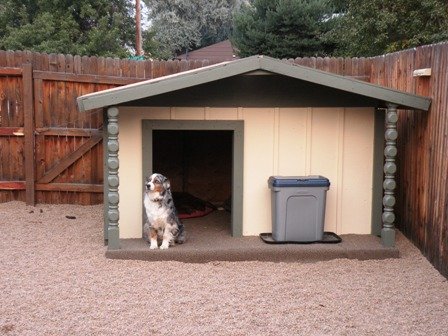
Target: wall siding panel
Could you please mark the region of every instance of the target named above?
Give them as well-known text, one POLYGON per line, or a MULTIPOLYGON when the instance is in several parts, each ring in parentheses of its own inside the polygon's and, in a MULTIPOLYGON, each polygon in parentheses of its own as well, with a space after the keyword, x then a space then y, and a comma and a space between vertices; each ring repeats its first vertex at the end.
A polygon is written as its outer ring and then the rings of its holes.
POLYGON ((277 148, 279 165, 276 174, 285 176, 286 175, 291 175, 302 176, 306 174, 307 140, 307 126, 308 108, 281 108, 280 111, 278 130, 279 135, 279 139, 277 148))
MULTIPOLYGON (((221 108, 217 111, 235 118, 238 114, 244 122, 244 156, 243 235, 257 235, 262 232, 270 232, 272 228, 271 215, 270 191, 267 184, 268 178, 273 175, 294 176, 306 175, 307 161, 311 168, 309 173, 323 175, 330 179, 331 185, 327 195, 327 202, 325 230, 341 233, 370 233, 373 145, 373 109, 361 109, 257 108, 227 109, 221 108)), ((140 204, 134 200, 142 197, 134 185, 140 185, 143 177, 140 170, 142 153, 137 151, 141 148, 141 123, 143 119, 166 119, 171 116, 169 108, 120 108, 120 199, 121 237, 126 238, 140 237, 141 233, 140 223, 142 216, 140 204)), ((197 112, 205 109, 183 109, 185 120, 196 120, 197 112)), ((213 113, 215 108, 207 111, 213 113)))
POLYGON ((205 119, 208 120, 237 120, 238 118, 238 109, 236 108, 211 108, 207 107, 205 111, 205 119))
POLYGON ((373 141, 374 131, 374 113, 373 109, 345 109, 345 120, 343 146, 343 156, 342 179, 340 182, 342 200, 340 200, 341 208, 337 210, 341 211, 341 233, 356 233, 363 234, 370 233, 370 227, 366 227, 366 223, 371 223, 372 199, 373 150, 374 145, 373 141))
POLYGON ((243 235, 255 235, 261 232, 271 232, 271 225, 270 198, 270 193, 267 183, 269 176, 273 175, 274 151, 273 143, 275 131, 274 118, 274 108, 258 109, 244 108, 243 112, 244 124, 244 183, 243 212, 243 235))
POLYGON ((204 120, 205 118, 205 107, 194 108, 188 107, 172 107, 171 110, 171 119, 176 120, 204 120))
POLYGON ((338 176, 338 158, 339 120, 339 116, 338 109, 328 109, 321 108, 317 109, 312 109, 311 139, 310 175, 321 175, 329 179, 331 184, 329 191, 327 192, 325 222, 325 230, 335 232, 337 225, 337 198, 339 185, 337 180, 338 176))

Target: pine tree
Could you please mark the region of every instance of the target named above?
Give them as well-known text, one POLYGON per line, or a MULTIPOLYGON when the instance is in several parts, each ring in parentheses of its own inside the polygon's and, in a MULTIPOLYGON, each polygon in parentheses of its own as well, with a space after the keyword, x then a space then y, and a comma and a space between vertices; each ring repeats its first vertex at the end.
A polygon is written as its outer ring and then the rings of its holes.
POLYGON ((332 52, 334 47, 332 43, 325 42, 321 39, 331 27, 331 16, 333 9, 328 0, 254 0, 240 8, 240 12, 235 15, 232 40, 239 52, 240 56, 248 56, 258 54, 262 54, 280 58, 326 55, 332 52))

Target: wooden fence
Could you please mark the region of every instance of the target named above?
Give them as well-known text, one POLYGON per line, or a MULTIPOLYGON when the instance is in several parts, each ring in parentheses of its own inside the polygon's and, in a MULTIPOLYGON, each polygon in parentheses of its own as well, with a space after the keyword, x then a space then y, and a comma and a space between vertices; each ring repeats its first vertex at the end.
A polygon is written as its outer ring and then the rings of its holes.
POLYGON ((0 51, 0 201, 21 200, 30 204, 39 203, 57 203, 94 204, 102 202, 103 164, 102 145, 102 131, 103 119, 102 110, 95 110, 88 113, 79 113, 76 104, 76 98, 84 94, 208 65, 208 61, 177 62, 173 61, 168 62, 134 61, 122 59, 103 58, 23 52, 0 51))
MULTIPOLYGON (((146 79, 158 77, 208 65, 209 61, 143 61, 63 55, 0 51, 0 201, 21 200, 30 203, 59 203, 92 204, 102 202, 103 157, 101 144, 102 110, 97 110, 86 113, 78 113, 75 101, 77 96, 146 79)), ((371 58, 300 58, 289 60, 295 63, 363 80, 412 93, 428 96, 433 99, 429 113, 418 111, 399 111, 399 158, 397 210, 399 227, 423 252, 428 258, 444 275, 448 276, 448 199, 447 195, 448 155, 448 43, 442 43, 371 58), (433 74, 429 77, 412 77, 413 70, 430 67, 433 74)))
POLYGON ((424 113, 420 111, 400 111, 398 125, 398 194, 396 207, 398 216, 397 220, 400 230, 416 244, 436 268, 448 278, 448 123, 448 43, 434 45, 421 47, 380 57, 373 58, 370 77, 371 82, 413 93, 431 97, 432 103, 429 113, 424 113), (428 77, 412 77, 413 69, 432 68, 432 75, 428 77))

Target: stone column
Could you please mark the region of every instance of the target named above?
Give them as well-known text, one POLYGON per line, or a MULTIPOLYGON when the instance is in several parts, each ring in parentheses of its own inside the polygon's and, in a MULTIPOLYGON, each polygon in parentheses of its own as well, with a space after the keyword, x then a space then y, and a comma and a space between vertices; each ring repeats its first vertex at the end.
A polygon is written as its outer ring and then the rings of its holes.
POLYGON ((381 231, 381 237, 382 245, 386 247, 391 247, 395 246, 395 220, 394 207, 396 200, 395 201, 394 191, 396 187, 395 174, 397 169, 395 161, 397 153, 397 145, 396 141, 398 136, 397 127, 398 116, 397 111, 397 105, 389 103, 387 105, 386 117, 385 144, 384 154, 385 158, 384 168, 383 197, 383 210, 382 219, 383 227, 381 231))
POLYGON ((108 120, 107 125, 108 138, 107 145, 107 161, 108 177, 106 182, 108 185, 108 190, 105 201, 108 206, 107 213, 109 225, 108 226, 108 250, 115 250, 120 248, 119 241, 119 195, 118 191, 119 181, 118 171, 119 165, 118 153, 119 147, 118 136, 119 132, 118 119, 119 111, 117 107, 110 107, 107 111, 108 120))

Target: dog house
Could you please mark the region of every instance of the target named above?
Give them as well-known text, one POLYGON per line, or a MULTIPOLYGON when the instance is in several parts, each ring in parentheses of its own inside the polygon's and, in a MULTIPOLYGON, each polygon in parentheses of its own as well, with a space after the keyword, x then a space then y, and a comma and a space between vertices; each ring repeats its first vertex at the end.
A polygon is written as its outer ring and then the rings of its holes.
POLYGON ((381 234, 383 245, 394 246, 395 165, 397 108, 429 110, 430 99, 402 92, 263 56, 254 56, 85 95, 78 98, 78 106, 81 111, 105 107, 106 132, 105 151, 105 233, 109 249, 118 249, 120 238, 141 238, 143 217, 142 192, 144 178, 154 170, 170 177, 174 189, 184 185, 198 193, 203 192, 215 201, 231 200, 231 235, 236 236, 248 236, 271 231, 270 192, 266 184, 270 175, 324 175, 332 182, 327 195, 325 230, 343 234, 381 234))

